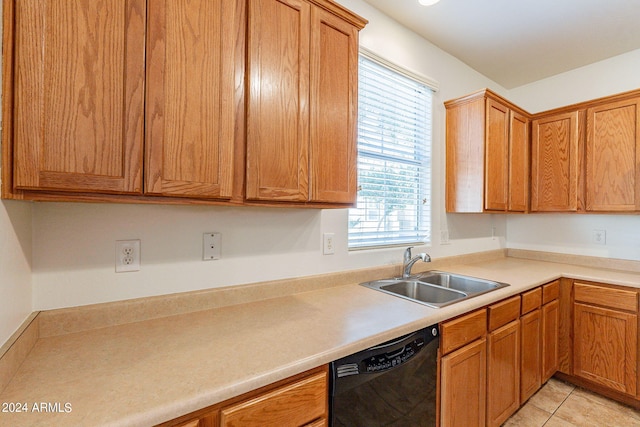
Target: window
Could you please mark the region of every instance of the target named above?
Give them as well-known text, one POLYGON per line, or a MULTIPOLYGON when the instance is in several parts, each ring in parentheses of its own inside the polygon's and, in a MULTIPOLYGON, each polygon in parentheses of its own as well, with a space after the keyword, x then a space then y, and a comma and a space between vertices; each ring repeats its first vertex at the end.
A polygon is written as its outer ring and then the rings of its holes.
POLYGON ((348 241, 350 249, 410 244, 415 243, 421 244, 431 242, 430 205, 431 201, 431 123, 432 89, 413 74, 391 67, 371 58, 369 54, 361 54, 359 61, 358 164, 358 180, 359 184, 357 206, 349 211, 348 241))

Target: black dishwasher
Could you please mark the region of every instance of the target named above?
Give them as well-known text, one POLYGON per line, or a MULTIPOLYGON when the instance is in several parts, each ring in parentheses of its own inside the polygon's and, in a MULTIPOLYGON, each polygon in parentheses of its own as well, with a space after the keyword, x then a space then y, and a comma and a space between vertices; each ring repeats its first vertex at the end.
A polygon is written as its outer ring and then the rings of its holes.
POLYGON ((437 324, 335 361, 330 364, 331 375, 330 390, 330 411, 332 427, 372 427, 385 426, 404 427, 436 425, 437 352, 439 343, 439 333, 437 324))

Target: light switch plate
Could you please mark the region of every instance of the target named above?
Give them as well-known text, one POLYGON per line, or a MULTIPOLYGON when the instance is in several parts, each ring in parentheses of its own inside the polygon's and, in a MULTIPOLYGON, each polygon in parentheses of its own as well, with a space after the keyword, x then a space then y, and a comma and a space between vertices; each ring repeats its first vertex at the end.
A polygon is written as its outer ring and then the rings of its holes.
POLYGON ((334 238, 334 233, 324 233, 323 236, 323 254, 326 255, 330 255, 335 253, 334 238))
POLYGON ((203 260, 215 260, 220 259, 221 255, 221 233, 216 232, 203 233, 203 260))
POLYGON ((592 239, 593 243, 603 245, 607 244, 606 243, 606 230, 599 229, 597 230, 593 230, 592 239))

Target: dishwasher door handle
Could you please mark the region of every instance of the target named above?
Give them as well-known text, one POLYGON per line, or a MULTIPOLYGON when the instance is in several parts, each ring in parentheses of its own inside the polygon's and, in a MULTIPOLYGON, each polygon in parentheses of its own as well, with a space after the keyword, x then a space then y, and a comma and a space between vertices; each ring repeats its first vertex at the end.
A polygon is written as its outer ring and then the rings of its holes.
POLYGON ((386 356, 389 358, 393 358, 402 354, 405 350, 406 346, 404 346, 396 352, 392 354, 391 353, 387 353, 386 356))

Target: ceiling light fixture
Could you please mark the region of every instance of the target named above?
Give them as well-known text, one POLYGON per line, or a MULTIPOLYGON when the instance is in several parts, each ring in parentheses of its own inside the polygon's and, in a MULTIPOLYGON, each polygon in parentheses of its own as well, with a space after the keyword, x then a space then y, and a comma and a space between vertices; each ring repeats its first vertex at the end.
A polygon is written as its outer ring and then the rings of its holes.
POLYGON ((421 5, 426 6, 430 6, 435 4, 439 2, 439 0, 418 0, 418 3, 421 5))

